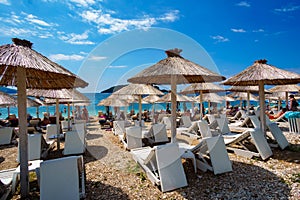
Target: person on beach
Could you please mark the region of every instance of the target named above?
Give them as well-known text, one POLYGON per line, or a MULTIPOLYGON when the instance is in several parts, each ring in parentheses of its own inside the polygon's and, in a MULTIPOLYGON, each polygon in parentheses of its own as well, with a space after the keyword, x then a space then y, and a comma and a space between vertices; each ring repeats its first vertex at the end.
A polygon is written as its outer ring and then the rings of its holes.
POLYGON ((297 108, 299 105, 297 101, 294 97, 294 95, 289 95, 289 99, 290 97, 287 108, 289 111, 296 111, 299 109, 297 108))
POLYGON ((282 108, 278 113, 271 115, 273 114, 269 114, 271 113, 267 111, 265 112, 266 114, 269 118, 270 119, 277 119, 278 118, 286 112, 288 110, 286 108, 282 108))
POLYGON ((87 109, 85 105, 84 104, 82 111, 82 119, 86 121, 87 123, 89 119, 89 114, 87 109))

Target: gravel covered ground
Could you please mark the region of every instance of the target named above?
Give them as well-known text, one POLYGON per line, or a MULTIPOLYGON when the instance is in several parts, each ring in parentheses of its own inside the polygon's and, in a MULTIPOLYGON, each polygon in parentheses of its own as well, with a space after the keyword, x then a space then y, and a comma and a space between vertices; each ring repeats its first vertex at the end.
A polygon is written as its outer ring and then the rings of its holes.
MULTIPOLYGON (((270 159, 263 161, 258 158, 248 159, 229 153, 233 166, 233 172, 215 175, 211 172, 203 172, 199 170, 197 174, 194 173, 191 161, 182 160, 188 182, 188 186, 170 192, 162 193, 159 188, 151 183, 141 169, 133 160, 129 152, 124 149, 116 136, 110 131, 102 130, 96 121, 92 121, 88 126, 87 145, 88 143, 87 151, 84 155, 86 174, 86 199, 294 199, 292 200, 300 199, 300 135, 287 133, 285 124, 280 124, 287 138, 291 145, 288 149, 282 151, 276 148, 272 149, 274 154, 270 159)), ((18 165, 16 162, 17 149, 16 145, 0 146, 0 170, 16 167, 18 165)), ((36 181, 33 177, 33 181, 30 184, 30 199, 39 199, 39 193, 36 181)), ((61 151, 54 150, 49 153, 49 160, 61 156, 61 151)), ((12 199, 19 199, 19 190, 15 195, 8 197, 12 199)))

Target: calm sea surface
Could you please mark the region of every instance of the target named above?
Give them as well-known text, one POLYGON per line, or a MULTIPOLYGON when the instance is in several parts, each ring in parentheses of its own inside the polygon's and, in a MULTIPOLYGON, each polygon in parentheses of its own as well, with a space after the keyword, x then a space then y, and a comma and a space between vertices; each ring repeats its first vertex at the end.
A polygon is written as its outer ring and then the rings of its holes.
MULTIPOLYGON (((91 116, 96 116, 98 115, 98 111, 102 111, 105 112, 105 107, 103 106, 97 106, 98 103, 103 99, 107 98, 110 94, 108 93, 85 93, 83 94, 91 100, 91 104, 87 106, 88 111, 91 116)), ((153 106, 154 106, 155 110, 166 110, 166 107, 167 103, 160 103, 158 104, 142 104, 142 110, 147 110, 151 111, 153 106)), ((41 119, 43 115, 43 112, 47 112, 47 108, 50 113, 52 116, 55 112, 55 105, 51 106, 41 106, 38 108, 39 116, 41 119)), ((37 117, 37 108, 33 107, 29 107, 28 109, 27 107, 27 112, 31 114, 33 117, 37 117)), ((1 114, 0 118, 4 119, 8 116, 8 108, 0 108, 0 112, 1 114)), ((137 114, 138 110, 138 103, 134 103, 127 107, 127 113, 128 112, 132 109, 134 109, 137 114)), ((61 104, 60 103, 59 110, 62 112, 64 117, 66 117, 68 112, 64 113, 64 109, 65 107, 67 111, 67 105, 61 104)), ((15 107, 11 107, 10 106, 9 111, 12 114, 18 114, 17 108, 15 107)), ((187 109, 191 109, 193 105, 190 103, 185 103, 187 109)), ((231 105, 239 105, 241 101, 237 101, 231 102, 231 105)), ((184 103, 180 103, 179 107, 181 111, 182 109, 183 111, 184 103)), ((251 105, 252 103, 255 107, 258 103, 259 102, 252 102, 251 100, 251 105)), ((218 104, 218 107, 226 105, 224 103, 222 104, 218 104)), ((205 109, 207 107, 207 103, 205 101, 204 105, 205 109)), ((122 107, 121 106, 121 110, 125 110, 126 108, 122 107)), ((193 106, 198 106, 198 104, 196 104, 193 106)), ((110 108, 111 111, 114 108, 110 108)), ((71 105, 71 109, 72 111, 72 107, 71 105)))

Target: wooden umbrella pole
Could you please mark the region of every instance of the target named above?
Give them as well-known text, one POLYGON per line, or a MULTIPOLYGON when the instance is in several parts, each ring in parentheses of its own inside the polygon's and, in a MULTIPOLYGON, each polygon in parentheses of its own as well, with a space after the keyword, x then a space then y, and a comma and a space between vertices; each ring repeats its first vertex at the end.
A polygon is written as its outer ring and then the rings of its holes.
POLYGON ((171 110, 172 117, 171 126, 171 143, 175 143, 176 141, 176 94, 177 86, 176 76, 172 75, 171 78, 171 107, 172 105, 171 110))
POLYGON ((264 134, 266 134, 266 122, 265 105, 265 98, 264 85, 264 81, 259 81, 259 89, 260 105, 260 115, 261 129, 264 134))
POLYGON ((20 172, 21 198, 24 198, 28 196, 29 183, 28 176, 28 143, 27 130, 26 109, 26 76, 25 69, 21 67, 17 67, 17 80, 18 86, 17 84, 18 98, 17 96, 18 102, 18 111, 19 125, 19 129, 20 161, 20 172))
POLYGON ((142 100, 141 95, 138 95, 139 107, 139 124, 141 128, 142 124, 142 120, 141 122, 142 118, 142 100))
POLYGON ((286 90, 285 94, 286 100, 286 108, 288 108, 289 110, 288 105, 288 92, 286 90))
POLYGON ((56 102, 56 118, 57 132, 57 150, 60 150, 60 140, 59 135, 60 137, 60 132, 59 117, 59 100, 57 97, 56 102))
POLYGON ((250 108, 250 92, 248 89, 247 94, 247 113, 249 116, 250 108))
POLYGON ((203 96, 203 92, 201 89, 199 97, 200 109, 200 119, 202 119, 203 115, 203 108, 202 104, 203 104, 202 100, 203 96))
POLYGON ((71 122, 70 113, 70 102, 67 103, 68 109, 68 129, 69 131, 71 127, 70 120, 71 122))

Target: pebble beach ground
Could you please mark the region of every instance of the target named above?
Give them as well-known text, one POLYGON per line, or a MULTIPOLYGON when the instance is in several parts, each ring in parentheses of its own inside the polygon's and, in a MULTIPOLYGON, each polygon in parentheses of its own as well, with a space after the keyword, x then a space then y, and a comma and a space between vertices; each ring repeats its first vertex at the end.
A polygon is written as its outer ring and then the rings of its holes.
MULTIPOLYGON (((148 180, 146 175, 138 165, 132 158, 129 151, 125 150, 123 146, 118 139, 111 131, 101 129, 96 119, 92 119, 88 125, 87 144, 87 150, 84 156, 86 175, 86 199, 196 199, 285 199, 296 200, 300 199, 300 135, 289 133, 285 124, 279 124, 290 144, 289 149, 281 150, 278 148, 273 148, 273 156, 266 161, 256 158, 249 159, 229 153, 233 168, 232 172, 216 175, 211 172, 203 172, 198 170, 197 174, 194 173, 192 162, 188 160, 183 160, 184 170, 187 176, 188 186, 170 192, 162 193, 158 187, 154 185, 148 180)), ((0 146, 0 170, 14 168, 19 164, 16 161, 17 149, 16 145, 0 146)), ((39 199, 39 192, 35 179, 30 184, 30 199, 39 199)), ((61 151, 54 150, 49 153, 48 159, 52 159, 61 156, 61 151)), ((13 196, 9 195, 9 199, 20 199, 19 190, 13 196)))

